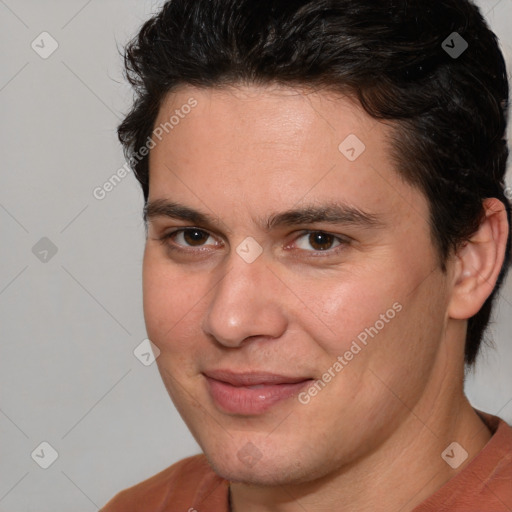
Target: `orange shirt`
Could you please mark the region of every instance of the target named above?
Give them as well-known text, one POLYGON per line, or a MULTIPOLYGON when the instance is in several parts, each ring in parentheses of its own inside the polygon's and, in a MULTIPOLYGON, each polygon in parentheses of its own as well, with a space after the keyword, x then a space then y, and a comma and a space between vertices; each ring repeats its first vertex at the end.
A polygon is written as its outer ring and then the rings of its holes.
MULTIPOLYGON (((480 413, 493 435, 481 452, 460 472, 448 481, 442 487, 416 508, 412 512, 512 512, 512 428, 500 418, 486 414, 480 413)), ((100 512, 229 512, 228 496, 229 482, 216 475, 208 464, 204 455, 197 455, 182 460, 150 478, 116 495, 100 512)))

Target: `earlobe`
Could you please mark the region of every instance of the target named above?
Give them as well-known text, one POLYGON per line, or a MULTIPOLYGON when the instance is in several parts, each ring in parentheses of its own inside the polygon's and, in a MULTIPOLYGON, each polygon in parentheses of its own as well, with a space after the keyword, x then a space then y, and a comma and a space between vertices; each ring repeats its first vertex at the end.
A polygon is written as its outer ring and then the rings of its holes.
POLYGON ((504 261, 506 248, 509 232, 509 227, 506 210, 504 204, 496 198, 487 198, 483 203, 485 215, 477 231, 457 252, 452 294, 448 310, 449 316, 454 319, 467 319, 476 314, 493 291, 504 261))

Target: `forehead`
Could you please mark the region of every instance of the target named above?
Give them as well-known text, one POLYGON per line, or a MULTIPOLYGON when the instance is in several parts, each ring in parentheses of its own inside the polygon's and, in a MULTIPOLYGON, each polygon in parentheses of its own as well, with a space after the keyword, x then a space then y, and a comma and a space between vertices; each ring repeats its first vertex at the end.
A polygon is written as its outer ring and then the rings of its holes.
POLYGON ((213 211, 226 210, 228 205, 251 209, 254 216, 262 218, 271 207, 276 212, 279 205, 291 207, 301 201, 338 201, 370 212, 386 211, 390 214, 398 214, 418 202, 418 192, 400 179, 390 155, 389 138, 393 128, 372 118, 351 98, 325 91, 315 91, 283 86, 250 86, 209 89, 187 86, 167 95, 161 107, 154 126, 153 139, 156 145, 150 152, 150 199, 172 199, 197 207, 208 203, 213 211))
POLYGON ((389 128, 368 116, 356 102, 344 96, 283 86, 247 86, 220 88, 196 88, 188 86, 166 95, 154 124, 153 139, 157 146, 150 151, 150 170, 165 161, 184 165, 195 164, 212 169, 218 167, 229 169, 231 178, 235 178, 235 172, 242 174, 244 170, 267 174, 274 170, 284 173, 291 170, 296 176, 306 169, 315 169, 315 175, 324 172, 334 165, 339 167, 344 165, 346 157, 352 160, 352 169, 355 173, 358 167, 355 159, 361 155, 366 160, 364 153, 388 157, 384 137, 389 128))
MULTIPOLYGON (((155 128, 161 127, 179 142, 181 134, 188 135, 185 124, 190 125, 198 136, 205 134, 219 138, 226 135, 235 140, 242 138, 248 141, 266 143, 275 147, 280 143, 297 146, 315 135, 315 145, 322 139, 327 143, 340 137, 343 130, 368 131, 377 124, 376 120, 370 117, 355 100, 350 97, 327 91, 316 91, 311 89, 276 85, 254 86, 231 86, 220 88, 197 88, 185 85, 165 96, 155 123, 155 128)), ((381 124, 381 129, 386 130, 385 126, 381 124)))

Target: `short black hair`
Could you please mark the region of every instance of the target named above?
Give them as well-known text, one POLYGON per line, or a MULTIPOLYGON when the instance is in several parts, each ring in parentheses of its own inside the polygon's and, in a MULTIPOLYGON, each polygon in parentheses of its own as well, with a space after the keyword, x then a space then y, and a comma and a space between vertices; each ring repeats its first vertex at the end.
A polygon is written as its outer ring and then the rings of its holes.
MULTIPOLYGON (((497 39, 474 4, 467 0, 168 0, 160 11, 143 25, 138 34, 125 48, 124 61, 127 78, 136 92, 133 107, 118 128, 119 138, 147 200, 149 191, 149 158, 138 153, 152 133, 162 101, 168 93, 183 85, 212 88, 246 84, 263 85, 311 86, 341 92, 357 99, 368 114, 377 119, 391 120, 394 127, 391 149, 398 171, 407 182, 421 190, 429 201, 431 234, 444 272, 446 259, 476 232, 483 218, 483 200, 494 196, 505 205, 510 227, 511 207, 505 192, 505 177, 508 149, 506 137, 509 90, 505 63, 497 39)), ((510 235, 505 260, 495 288, 478 313, 468 320, 464 362, 474 364, 492 309, 493 303, 510 265, 510 235)))

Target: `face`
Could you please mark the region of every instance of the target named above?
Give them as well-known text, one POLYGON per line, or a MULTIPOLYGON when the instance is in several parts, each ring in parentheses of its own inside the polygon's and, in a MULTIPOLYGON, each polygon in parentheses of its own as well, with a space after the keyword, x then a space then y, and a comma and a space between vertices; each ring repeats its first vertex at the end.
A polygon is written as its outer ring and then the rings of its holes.
POLYGON ((309 481, 337 471, 374 451, 396 431, 429 388, 435 362, 444 336, 449 296, 445 273, 440 272, 428 225, 428 205, 422 193, 401 180, 390 157, 388 142, 391 128, 375 121, 348 98, 291 88, 254 86, 216 90, 185 87, 167 96, 154 127, 168 126, 158 131, 150 155, 150 184, 147 214, 148 236, 144 259, 144 310, 149 338, 159 348, 158 367, 173 402, 218 474, 233 481, 272 484, 309 481))

